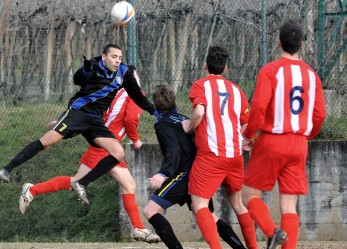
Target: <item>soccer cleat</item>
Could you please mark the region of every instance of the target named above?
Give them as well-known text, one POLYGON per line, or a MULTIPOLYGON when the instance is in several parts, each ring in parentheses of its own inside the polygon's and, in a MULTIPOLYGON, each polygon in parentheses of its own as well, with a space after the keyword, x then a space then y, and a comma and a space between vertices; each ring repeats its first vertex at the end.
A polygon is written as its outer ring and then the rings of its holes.
POLYGON ((283 230, 278 228, 276 228, 274 234, 271 238, 268 239, 267 246, 266 248, 269 249, 276 249, 278 245, 282 245, 286 241, 287 237, 287 233, 283 230))
POLYGON ((161 241, 160 237, 156 234, 151 231, 152 230, 146 229, 142 229, 134 228, 133 232, 133 236, 134 240, 139 241, 143 241, 149 243, 157 243, 161 241))
POLYGON ((0 172, 0 182, 9 183, 10 181, 10 174, 7 170, 3 169, 1 169, 0 172))
POLYGON ((20 197, 19 200, 19 209, 22 214, 24 214, 26 209, 29 205, 29 204, 33 199, 33 197, 29 190, 33 185, 34 184, 26 183, 25 183, 22 188, 22 192, 20 197))
POLYGON ((78 199, 81 203, 86 205, 90 205, 90 203, 87 197, 86 187, 81 184, 78 183, 78 181, 73 181, 75 182, 71 182, 70 187, 71 185, 71 189, 77 194, 78 199))

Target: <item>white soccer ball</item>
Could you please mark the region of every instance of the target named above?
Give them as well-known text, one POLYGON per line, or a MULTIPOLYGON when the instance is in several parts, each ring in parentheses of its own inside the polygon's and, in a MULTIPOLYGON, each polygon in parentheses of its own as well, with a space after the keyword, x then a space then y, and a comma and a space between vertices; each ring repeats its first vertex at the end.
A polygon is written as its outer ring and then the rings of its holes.
POLYGON ((111 11, 111 16, 114 23, 118 25, 123 26, 128 24, 134 19, 135 15, 135 10, 133 6, 129 3, 125 1, 120 1, 122 2, 117 2, 113 7, 111 11))

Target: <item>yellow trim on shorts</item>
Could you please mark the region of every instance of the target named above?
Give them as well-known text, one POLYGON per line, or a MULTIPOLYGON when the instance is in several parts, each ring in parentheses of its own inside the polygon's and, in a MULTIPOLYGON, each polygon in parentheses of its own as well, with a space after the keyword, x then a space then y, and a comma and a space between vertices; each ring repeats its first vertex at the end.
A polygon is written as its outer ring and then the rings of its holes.
POLYGON ((70 112, 71 108, 69 108, 68 110, 67 108, 66 114, 60 119, 59 123, 55 124, 53 129, 51 130, 54 130, 55 132, 55 130, 65 118, 68 114, 70 112))
POLYGON ((180 174, 175 177, 177 178, 172 179, 170 183, 165 186, 165 188, 164 188, 158 193, 158 197, 159 196, 164 193, 167 188, 168 188, 182 176, 184 172, 180 173, 180 174))

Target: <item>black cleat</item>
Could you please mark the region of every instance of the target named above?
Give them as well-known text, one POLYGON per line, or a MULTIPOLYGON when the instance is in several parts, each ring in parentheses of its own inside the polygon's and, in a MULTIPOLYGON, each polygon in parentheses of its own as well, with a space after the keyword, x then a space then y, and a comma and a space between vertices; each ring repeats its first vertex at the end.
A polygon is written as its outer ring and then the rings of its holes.
POLYGON ((287 239, 287 234, 284 230, 277 228, 276 227, 274 234, 271 238, 268 239, 267 246, 266 248, 269 249, 276 249, 277 246, 280 245, 284 244, 287 239))

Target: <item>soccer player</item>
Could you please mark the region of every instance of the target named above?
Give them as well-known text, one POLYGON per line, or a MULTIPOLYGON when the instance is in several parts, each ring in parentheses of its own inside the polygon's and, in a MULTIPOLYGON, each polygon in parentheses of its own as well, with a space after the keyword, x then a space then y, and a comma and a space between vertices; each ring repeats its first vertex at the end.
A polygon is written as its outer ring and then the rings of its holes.
MULTIPOLYGON (((123 88, 117 94, 104 116, 105 125, 112 132, 120 143, 126 136, 132 141, 134 149, 141 149, 142 143, 137 130, 140 116, 143 110, 136 105, 123 88)), ((77 173, 74 177, 64 176, 59 176, 35 185, 26 182, 23 186, 22 193, 19 199, 19 208, 22 214, 33 200, 33 196, 63 190, 69 190, 71 181, 76 181, 89 172, 103 158, 108 155, 107 151, 101 148, 90 146, 81 158, 81 164, 77 173)), ((144 227, 136 201, 135 192, 136 184, 123 159, 117 166, 112 169, 109 173, 120 185, 122 189, 122 199, 125 211, 126 211, 134 228, 132 235, 135 240, 139 240, 151 243, 160 241, 159 237, 144 227)), ((138 84, 140 84, 140 80, 137 74, 135 66, 129 64, 127 69, 132 72, 136 79, 138 84)))
MULTIPOLYGON (((190 210, 191 199, 188 193, 188 177, 190 169, 196 154, 196 147, 193 141, 192 135, 184 132, 181 121, 189 119, 186 116, 178 112, 176 108, 176 97, 174 92, 165 86, 158 86, 153 93, 153 101, 156 108, 159 113, 157 120, 154 126, 162 154, 164 158, 159 172, 149 179, 149 184, 150 188, 155 190, 150 200, 144 208, 144 214, 168 248, 173 249, 183 248, 176 236, 170 224, 162 214, 165 210, 176 204, 183 206, 186 202, 190 210)), ((219 219, 213 214, 220 235, 232 248, 245 249, 242 243, 233 230, 231 226, 219 219)), ((211 200, 210 210, 213 212, 213 204, 211 200)))
MULTIPOLYGON (((116 94, 122 88, 124 88, 137 105, 154 115, 156 114, 154 107, 142 93, 140 88, 133 74, 128 70, 127 66, 121 63, 122 57, 122 50, 117 45, 109 44, 104 49, 101 56, 93 58, 90 60, 84 60, 84 66, 74 73, 74 83, 82 88, 69 100, 68 107, 55 124, 40 139, 33 142, 28 145, 7 164, 4 168, 0 170, 0 181, 6 182, 10 182, 10 172, 17 167, 33 157, 39 152, 49 147, 63 139, 70 138, 82 134, 91 145, 105 149, 109 154, 100 161, 92 174, 89 174, 87 181, 92 181, 110 170, 124 158, 124 151, 119 142, 104 124, 103 119, 104 113, 110 105, 116 94)), ((83 187, 76 182, 72 187, 75 191, 83 194, 83 187)))
POLYGON ((299 58, 299 51, 303 44, 304 33, 300 25, 292 21, 288 21, 280 27, 279 44, 281 48, 281 58, 265 65, 259 73, 252 102, 248 125, 244 133, 244 145, 253 145, 255 135, 258 130, 262 131, 254 144, 246 171, 243 190, 243 198, 252 218, 268 238, 267 248, 275 248, 282 243, 282 249, 293 249, 297 247, 299 231, 299 219, 296 209, 298 195, 306 195, 308 191, 308 185, 306 173, 306 162, 308 147, 308 139, 314 138, 319 132, 325 118, 326 112, 321 81, 313 69, 299 58), (281 225, 279 229, 272 219, 267 205, 261 199, 263 191, 271 191, 277 180, 280 196, 281 225))
POLYGON ((248 116, 248 102, 246 97, 242 90, 235 84, 222 77, 222 73, 226 70, 226 65, 228 57, 228 52, 224 48, 217 46, 211 46, 209 50, 204 68, 208 73, 207 77, 202 78, 194 82, 191 88, 189 96, 193 104, 193 111, 190 122, 184 121, 184 128, 186 132, 191 132, 195 131, 195 140, 197 148, 197 155, 194 161, 189 177, 189 187, 188 191, 192 197, 192 207, 198 225, 206 242, 214 249, 221 249, 222 247, 218 237, 217 227, 212 215, 208 208, 208 202, 222 184, 225 187, 230 205, 234 210, 237 216, 246 244, 247 248, 257 248, 256 237, 254 223, 242 201, 241 192, 244 173, 244 162, 242 146, 242 133, 241 128, 247 126, 248 116))

